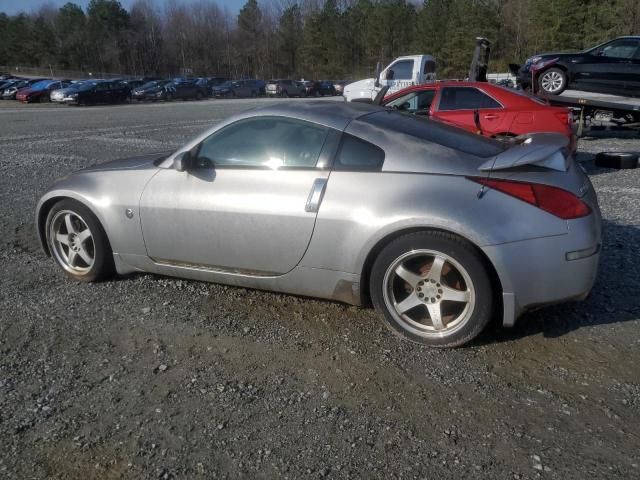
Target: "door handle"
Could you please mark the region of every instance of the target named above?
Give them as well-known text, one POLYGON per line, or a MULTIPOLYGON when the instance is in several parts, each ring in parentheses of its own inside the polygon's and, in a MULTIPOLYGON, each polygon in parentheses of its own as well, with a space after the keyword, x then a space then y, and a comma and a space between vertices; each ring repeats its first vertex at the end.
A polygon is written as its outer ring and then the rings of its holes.
POLYGON ((315 179, 312 187, 306 202, 305 209, 306 212, 317 212, 323 197, 327 181, 324 177, 315 179))
POLYGON ((498 117, 498 115, 494 114, 487 114, 483 116, 485 119, 490 120, 497 119, 498 117))

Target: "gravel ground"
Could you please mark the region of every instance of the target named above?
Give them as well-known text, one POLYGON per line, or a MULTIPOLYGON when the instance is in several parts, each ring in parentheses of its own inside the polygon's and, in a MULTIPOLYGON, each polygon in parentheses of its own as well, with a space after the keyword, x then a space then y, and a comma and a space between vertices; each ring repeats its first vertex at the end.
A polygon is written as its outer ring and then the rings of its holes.
POLYGON ((440 352, 401 341, 388 333, 373 311, 324 301, 141 274, 92 285, 71 283, 38 248, 32 219, 36 200, 52 180, 79 168, 119 157, 176 147, 224 116, 269 100, 226 100, 181 103, 78 108, 49 105, 23 106, 0 101, 0 217, 2 236, 0 247, 0 478, 146 479, 151 478, 478 478, 640 478, 640 255, 640 170, 616 171, 597 169, 591 165, 594 151, 640 149, 637 133, 603 132, 580 141, 580 160, 586 163, 599 195, 605 221, 605 240, 598 283, 588 301, 545 308, 525 315, 513 329, 493 328, 468 348, 440 352))

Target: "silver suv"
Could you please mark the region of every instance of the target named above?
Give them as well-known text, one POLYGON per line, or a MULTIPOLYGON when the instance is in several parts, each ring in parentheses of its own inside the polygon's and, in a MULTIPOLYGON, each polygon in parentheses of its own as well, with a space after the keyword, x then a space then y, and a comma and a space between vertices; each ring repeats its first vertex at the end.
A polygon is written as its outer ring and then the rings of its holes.
POLYGON ((292 80, 282 79, 280 80, 270 80, 266 86, 266 94, 270 95, 286 97, 293 96, 306 96, 306 89, 303 83, 292 80))

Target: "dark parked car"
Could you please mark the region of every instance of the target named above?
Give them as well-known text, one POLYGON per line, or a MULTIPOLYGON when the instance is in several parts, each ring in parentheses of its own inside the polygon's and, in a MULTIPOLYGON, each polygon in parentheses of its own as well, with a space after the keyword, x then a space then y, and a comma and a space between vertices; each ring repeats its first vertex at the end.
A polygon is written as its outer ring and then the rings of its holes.
POLYGON ((81 105, 100 104, 111 104, 128 102, 131 98, 131 90, 127 85, 120 81, 96 80, 92 80, 81 83, 75 88, 68 90, 63 100, 64 103, 81 105))
POLYGON ((532 88, 543 93, 557 95, 569 88, 593 92, 640 96, 640 36, 619 38, 578 53, 548 53, 536 55, 528 59, 517 72, 518 82, 526 89, 532 88))
POLYGON ((28 80, 21 80, 16 82, 5 88, 2 92, 2 100, 15 100, 17 92, 21 89, 30 87, 30 86, 39 82, 46 79, 32 79, 28 80))
POLYGON ((320 96, 332 96, 336 95, 336 90, 333 82, 328 80, 323 80, 316 83, 316 90, 320 96))
POLYGON ((334 84, 330 81, 306 81, 301 83, 303 83, 305 90, 307 96, 315 96, 336 95, 336 90, 334 84))
POLYGON ((278 80, 270 80, 266 86, 266 94, 270 95, 286 97, 293 96, 307 96, 307 91, 304 83, 292 80, 284 79, 278 80))
POLYGON ((164 99, 165 94, 164 87, 173 82, 170 80, 155 80, 146 83, 139 87, 135 88, 132 92, 132 99, 140 101, 147 100, 155 101, 164 99))
POLYGON ((198 84, 196 80, 181 79, 175 79, 171 82, 165 85, 163 90, 164 92, 162 99, 169 101, 175 99, 193 99, 200 100, 209 94, 208 93, 205 87, 198 84))
POLYGON ((51 93, 55 90, 66 88, 71 84, 70 80, 43 80, 36 83, 27 88, 23 88, 18 91, 16 95, 16 100, 26 103, 45 102, 49 102, 51 93))
POLYGON ((260 93, 260 85, 257 80, 249 79, 247 80, 236 80, 224 82, 223 84, 216 86, 212 88, 212 95, 219 98, 224 97, 228 98, 237 97, 257 97, 260 93))
POLYGON ((24 82, 24 80, 22 79, 8 79, 4 80, 0 80, 0 96, 4 90, 11 87, 20 82, 24 82))
POLYGON ((220 85, 227 81, 228 79, 221 77, 201 77, 196 80, 196 84, 203 88, 203 93, 207 96, 211 96, 213 87, 220 85))

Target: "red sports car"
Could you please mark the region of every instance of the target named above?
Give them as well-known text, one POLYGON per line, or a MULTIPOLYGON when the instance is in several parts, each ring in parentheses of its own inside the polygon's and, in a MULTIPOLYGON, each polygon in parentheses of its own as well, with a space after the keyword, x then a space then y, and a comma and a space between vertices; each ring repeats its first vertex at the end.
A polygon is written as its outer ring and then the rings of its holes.
POLYGON ((36 102, 46 102, 50 101, 50 95, 53 90, 65 88, 70 85, 70 81, 66 80, 43 80, 26 87, 19 90, 16 95, 16 100, 27 103, 36 102))
POLYGON ((439 120, 491 137, 508 137, 529 133, 554 132, 566 135, 570 140, 571 149, 575 150, 576 142, 571 111, 565 108, 549 106, 543 101, 522 92, 483 82, 446 81, 419 85, 406 88, 385 97, 382 104, 412 113, 427 115, 434 119, 439 120))

